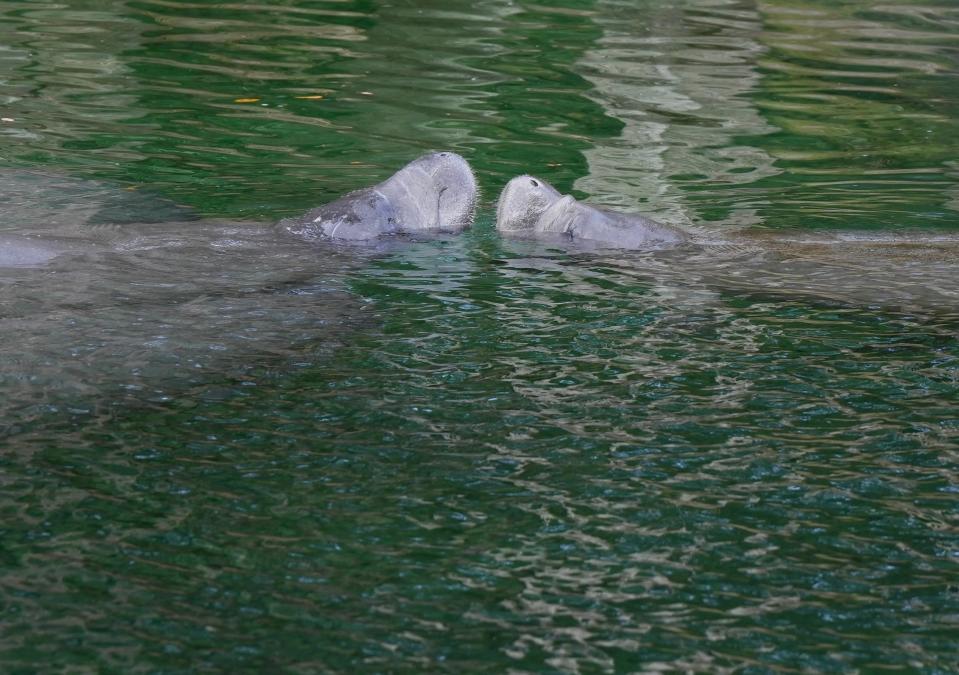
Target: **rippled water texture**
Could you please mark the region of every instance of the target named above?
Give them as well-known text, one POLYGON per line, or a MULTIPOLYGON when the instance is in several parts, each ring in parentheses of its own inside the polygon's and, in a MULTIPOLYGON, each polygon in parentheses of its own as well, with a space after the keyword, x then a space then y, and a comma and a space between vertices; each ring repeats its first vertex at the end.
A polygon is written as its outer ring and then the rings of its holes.
POLYGON ((959 344, 959 11, 953 2, 547 0, 233 2, 0 0, 0 525, 0 670, 7 672, 954 672, 959 670, 959 344), (379 180, 427 149, 453 149, 472 161, 485 194, 479 221, 466 235, 357 248, 310 245, 283 236, 269 224, 379 180), (693 233, 693 245, 657 254, 573 250, 495 237, 490 207, 503 183, 528 171, 591 203, 644 212, 693 233))

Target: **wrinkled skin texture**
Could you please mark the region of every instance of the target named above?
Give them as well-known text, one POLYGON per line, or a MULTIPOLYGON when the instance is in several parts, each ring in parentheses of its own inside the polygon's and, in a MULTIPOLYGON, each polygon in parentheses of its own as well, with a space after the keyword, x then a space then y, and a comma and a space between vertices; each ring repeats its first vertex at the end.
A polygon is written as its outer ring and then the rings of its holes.
POLYGON ((440 152, 425 155, 408 164, 385 181, 374 186, 352 192, 330 203, 312 210, 300 217, 281 221, 280 226, 295 235, 311 239, 367 240, 386 235, 423 232, 459 232, 470 227, 473 221, 477 197, 476 181, 468 164, 461 156, 450 152, 440 152))
POLYGON ((504 235, 526 237, 555 237, 588 242, 617 248, 632 249, 648 249, 670 247, 686 241, 686 234, 640 215, 613 212, 583 204, 568 195, 564 196, 547 183, 535 177, 524 175, 512 179, 502 191, 497 207, 496 229, 504 235))

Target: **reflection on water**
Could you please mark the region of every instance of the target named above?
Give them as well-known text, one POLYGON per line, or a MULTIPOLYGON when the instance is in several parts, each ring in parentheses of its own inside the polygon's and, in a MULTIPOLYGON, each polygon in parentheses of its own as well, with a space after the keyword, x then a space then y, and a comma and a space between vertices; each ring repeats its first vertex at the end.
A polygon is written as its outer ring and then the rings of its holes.
POLYGON ((956 10, 941 3, 685 0, 681 2, 325 0, 250 3, 167 0, 57 3, 0 1, 0 118, 0 239, 35 236, 67 252, 42 267, 0 269, 0 465, 2 670, 68 670, 665 672, 955 670, 957 470, 957 168, 956 10), (528 170, 595 202, 642 210, 696 229, 698 246, 652 253, 562 252, 538 243, 499 241, 487 212, 464 237, 399 242, 370 251, 314 248, 278 236, 268 223, 381 179, 424 149, 457 149, 473 162, 489 201, 514 174, 528 170))
MULTIPOLYGON (((656 3, 645 3, 638 17, 634 2, 600 2, 597 7, 597 19, 604 27, 604 35, 577 65, 596 86, 591 95, 625 124, 622 134, 587 151, 589 170, 575 186, 606 206, 634 211, 645 211, 666 222, 689 222, 680 187, 704 186, 721 199, 731 186, 750 184, 781 172, 762 149, 738 142, 738 138, 768 133, 774 129, 761 117, 749 95, 759 83, 757 64, 765 48, 756 40, 762 29, 762 15, 752 4, 732 0, 705 4, 683 3, 658 8, 656 3)), ((754 201, 741 199, 718 219, 739 227, 761 224, 754 201)), ((721 210, 720 204, 711 204, 708 212, 721 210)), ((711 222, 713 230, 724 223, 711 222)))
POLYGON ((943 211, 943 195, 955 181, 944 173, 956 154, 956 89, 947 83, 955 78, 956 60, 951 46, 959 23, 955 7, 903 3, 872 8, 867 2, 838 4, 776 2, 763 3, 765 29, 761 38, 769 51, 761 63, 764 84, 756 102, 770 121, 783 130, 764 143, 786 173, 762 186, 777 191, 774 225, 839 228, 928 227, 955 226, 956 212, 943 211))

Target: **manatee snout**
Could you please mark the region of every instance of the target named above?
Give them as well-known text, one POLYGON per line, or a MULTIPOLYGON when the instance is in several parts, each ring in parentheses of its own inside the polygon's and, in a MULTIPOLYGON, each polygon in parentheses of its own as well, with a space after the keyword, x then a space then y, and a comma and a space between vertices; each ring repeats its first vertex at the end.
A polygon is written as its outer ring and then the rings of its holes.
POLYGON ((428 154, 415 161, 430 176, 431 181, 421 188, 425 192, 424 200, 428 202, 430 194, 435 194, 436 211, 431 218, 421 218, 418 223, 407 226, 412 230, 419 229, 452 232, 458 232, 470 228, 473 222, 477 203, 478 189, 474 174, 468 162, 457 153, 442 151, 428 154))
POLYGON ((509 233, 528 233, 532 232, 538 219, 552 204, 561 199, 562 195, 548 183, 531 175, 521 175, 510 180, 502 191, 497 204, 496 225, 498 230, 509 233))

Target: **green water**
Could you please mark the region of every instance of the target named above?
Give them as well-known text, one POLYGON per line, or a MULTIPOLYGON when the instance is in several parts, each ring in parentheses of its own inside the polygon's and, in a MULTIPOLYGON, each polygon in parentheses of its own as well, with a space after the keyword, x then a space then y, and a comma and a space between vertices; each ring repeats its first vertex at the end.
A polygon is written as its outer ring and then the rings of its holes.
POLYGON ((237 3, 168 0, 0 2, 0 118, 0 168, 11 171, 0 232, 43 231, 98 244, 128 231, 76 210, 83 200, 125 204, 124 221, 170 219, 181 212, 123 195, 162 196, 221 224, 193 221, 134 228, 143 250, 71 257, 48 268, 0 273, 0 670, 7 672, 955 672, 959 667, 959 273, 953 238, 959 231, 959 9, 951 2, 793 1, 337 1, 237 3), (472 162, 485 193, 480 218, 470 233, 367 251, 306 250, 246 221, 275 221, 379 180, 425 150, 454 149, 472 162), (492 230, 491 205, 507 179, 531 172, 592 203, 642 211, 708 238, 859 235, 866 244, 601 255, 500 240, 492 230), (908 251, 870 239, 911 237, 908 251), (43 171, 43 190, 23 170, 43 171))

